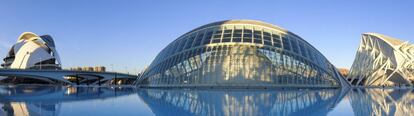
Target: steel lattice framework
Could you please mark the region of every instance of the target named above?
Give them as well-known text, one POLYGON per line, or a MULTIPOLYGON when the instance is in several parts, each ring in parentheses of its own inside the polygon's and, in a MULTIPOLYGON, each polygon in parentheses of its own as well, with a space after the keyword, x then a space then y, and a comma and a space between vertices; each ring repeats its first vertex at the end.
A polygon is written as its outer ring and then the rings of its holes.
POLYGON ((348 77, 352 85, 363 86, 386 86, 409 85, 413 85, 414 73, 414 45, 401 41, 397 39, 380 34, 374 33, 364 33, 362 37, 361 43, 358 49, 355 60, 351 68, 350 73, 348 77))
POLYGON ((201 26, 179 37, 162 50, 157 56, 141 77, 137 79, 136 84, 140 86, 155 87, 224 87, 226 88, 233 87, 237 88, 252 87, 338 87, 349 86, 342 76, 340 76, 335 66, 330 63, 319 51, 299 36, 293 33, 274 25, 268 23, 252 20, 225 20, 201 26))

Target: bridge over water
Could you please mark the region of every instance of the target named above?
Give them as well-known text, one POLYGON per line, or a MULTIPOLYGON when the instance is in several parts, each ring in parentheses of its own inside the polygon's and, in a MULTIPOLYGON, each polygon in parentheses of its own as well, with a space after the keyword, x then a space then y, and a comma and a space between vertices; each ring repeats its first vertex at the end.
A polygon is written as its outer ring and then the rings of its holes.
POLYGON ((129 79, 134 80, 138 77, 137 75, 133 75, 121 73, 113 72, 102 72, 84 71, 62 70, 45 70, 23 69, 0 69, 0 76, 4 76, 20 78, 24 77, 25 78, 31 78, 40 80, 51 83, 62 82, 66 84, 80 84, 84 83, 91 84, 97 84, 106 83, 112 80, 116 81, 117 83, 117 80, 129 79), (76 80, 74 81, 70 81, 69 79, 76 80))

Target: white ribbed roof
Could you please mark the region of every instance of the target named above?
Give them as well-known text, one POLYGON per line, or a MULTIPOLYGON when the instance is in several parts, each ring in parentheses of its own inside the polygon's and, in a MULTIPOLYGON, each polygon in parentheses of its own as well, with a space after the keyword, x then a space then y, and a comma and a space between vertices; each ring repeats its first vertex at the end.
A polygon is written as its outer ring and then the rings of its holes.
POLYGON ((365 35, 369 35, 378 37, 378 38, 383 40, 393 45, 393 46, 397 46, 403 44, 401 43, 405 43, 404 42, 398 39, 391 37, 381 34, 377 33, 364 33, 365 35))

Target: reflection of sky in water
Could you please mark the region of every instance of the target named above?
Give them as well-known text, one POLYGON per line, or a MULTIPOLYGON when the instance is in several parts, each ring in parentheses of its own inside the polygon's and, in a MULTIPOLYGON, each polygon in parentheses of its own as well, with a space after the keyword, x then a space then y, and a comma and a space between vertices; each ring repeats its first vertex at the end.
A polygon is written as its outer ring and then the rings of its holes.
POLYGON ((252 116, 261 115, 324 115, 340 116, 358 115, 362 116, 369 115, 413 115, 414 109, 414 94, 413 90, 372 89, 363 90, 357 89, 346 91, 338 89, 304 89, 300 90, 296 89, 248 90, 213 90, 205 89, 199 90, 177 89, 164 90, 160 89, 138 89, 130 87, 67 87, 45 86, 19 86, 15 87, 0 87, 0 116, 6 115, 57 116, 89 116, 98 115, 102 116, 123 115, 138 115, 142 116, 153 115, 178 115, 182 116, 189 115, 254 115, 252 116))
POLYGON ((332 111, 328 113, 328 115, 337 116, 350 116, 354 115, 353 110, 352 112, 352 107, 350 107, 351 105, 348 99, 345 96, 345 98, 341 100, 338 104, 332 111))

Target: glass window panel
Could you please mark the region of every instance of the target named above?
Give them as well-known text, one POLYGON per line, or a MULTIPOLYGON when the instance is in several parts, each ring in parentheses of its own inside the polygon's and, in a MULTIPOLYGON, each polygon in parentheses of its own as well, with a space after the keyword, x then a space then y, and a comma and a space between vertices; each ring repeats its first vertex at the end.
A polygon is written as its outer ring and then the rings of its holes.
POLYGON ((298 48, 296 39, 292 38, 290 40, 293 52, 300 54, 299 53, 299 49, 298 48))
POLYGON ((314 56, 312 54, 311 48, 309 47, 307 47, 307 52, 309 57, 311 61, 314 61, 314 56))
POLYGON ((178 52, 182 51, 184 49, 185 45, 186 44, 188 39, 186 38, 184 38, 181 45, 180 44, 180 48, 178 52))
POLYGON ((272 34, 273 44, 273 46, 280 48, 281 48, 281 43, 280 36, 276 34, 272 34))
POLYGON ((263 39, 266 41, 272 41, 271 38, 271 36, 263 36, 263 39))
POLYGON ((193 42, 195 38, 195 35, 190 36, 187 40, 187 42, 185 46, 185 49, 187 49, 191 48, 193 42))
POLYGON ((244 30, 240 29, 235 29, 233 33, 233 42, 241 42, 242 32, 244 30))
POLYGON ((203 45, 208 44, 210 43, 212 35, 213 35, 213 33, 210 29, 209 31, 207 31, 203 41, 203 45))
POLYGON ((213 39, 220 39, 221 38, 221 34, 214 34, 213 37, 213 39))
POLYGON ((193 46, 198 46, 202 44, 202 40, 204 36, 204 31, 200 31, 202 32, 199 32, 196 38, 195 42, 193 46))
POLYGON ((281 48, 281 45, 279 44, 275 44, 272 46, 278 47, 276 48, 281 48))
POLYGON ((230 33, 232 32, 232 29, 227 29, 223 31, 225 32, 223 33, 227 33, 225 34, 230 33))
POLYGON ((269 32, 263 32, 263 40, 265 45, 267 45, 272 46, 272 42, 271 35, 269 32))
POLYGON ((268 32, 264 31, 263 34, 263 36, 270 36, 272 35, 268 32))
POLYGON ((243 42, 251 43, 252 41, 252 30, 250 29, 244 29, 243 34, 243 42))
POLYGON ((243 37, 241 36, 242 34, 242 29, 236 29, 235 31, 234 29, 233 37, 243 37))
POLYGON ((231 40, 232 30, 230 29, 226 29, 228 30, 224 30, 223 37, 222 43, 223 42, 230 42, 231 40))
POLYGON ((299 41, 299 45, 301 52, 302 56, 307 57, 308 57, 307 54, 306 49, 301 41, 300 43, 299 41))
POLYGON ((272 43, 269 41, 264 41, 264 44, 267 45, 272 46, 272 43))
POLYGON ((179 39, 176 43, 175 50, 174 49, 174 54, 178 52, 179 52, 180 47, 183 46, 182 43, 183 45, 182 40, 183 39, 179 39))
POLYGON ((286 50, 291 50, 290 42, 289 42, 288 38, 284 36, 283 38, 282 36, 283 48, 286 50))
POLYGON ((212 39, 212 43, 220 43, 221 41, 222 31, 223 30, 219 29, 218 30, 217 29, 213 35, 212 39))
POLYGON ((212 43, 220 43, 220 39, 214 39, 213 38, 212 43))
POLYGON ((229 38, 223 38, 222 42, 231 42, 231 39, 229 38))
POLYGON ((254 43, 262 44, 262 36, 261 31, 257 30, 255 30, 253 36, 254 34, 254 43))
POLYGON ((226 38, 230 38, 231 37, 231 33, 229 34, 224 34, 223 36, 224 40, 226 38))

